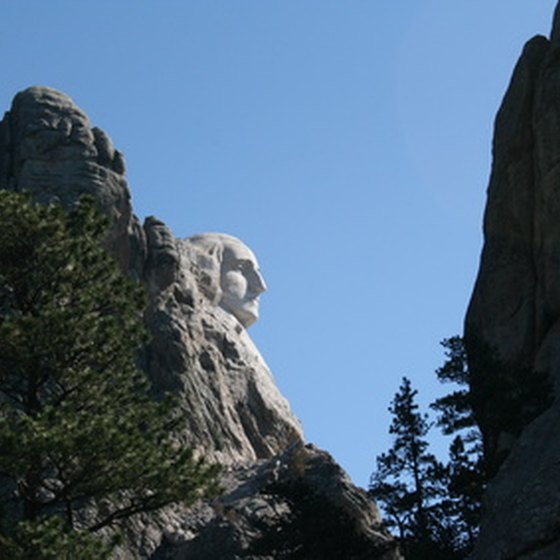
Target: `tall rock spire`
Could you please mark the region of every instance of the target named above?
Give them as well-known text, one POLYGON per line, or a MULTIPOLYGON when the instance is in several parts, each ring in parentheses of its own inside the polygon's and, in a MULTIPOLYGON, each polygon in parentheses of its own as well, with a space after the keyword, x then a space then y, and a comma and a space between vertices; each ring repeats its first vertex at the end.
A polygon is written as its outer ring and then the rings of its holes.
POLYGON ((551 41, 553 45, 557 45, 560 41, 560 1, 556 7, 554 12, 552 29, 551 32, 551 41))
POLYGON ((497 558, 560 558, 560 535, 557 530, 560 519, 560 478, 557 473, 560 462, 560 400, 556 395, 560 386, 560 60, 557 54, 560 43, 560 7, 556 7, 550 41, 543 37, 535 37, 525 46, 496 119, 493 147, 493 161, 484 221, 484 243, 479 272, 465 321, 465 340, 467 346, 475 411, 484 436, 485 454, 494 477, 488 490, 480 537, 473 558, 477 560, 493 560, 497 558))

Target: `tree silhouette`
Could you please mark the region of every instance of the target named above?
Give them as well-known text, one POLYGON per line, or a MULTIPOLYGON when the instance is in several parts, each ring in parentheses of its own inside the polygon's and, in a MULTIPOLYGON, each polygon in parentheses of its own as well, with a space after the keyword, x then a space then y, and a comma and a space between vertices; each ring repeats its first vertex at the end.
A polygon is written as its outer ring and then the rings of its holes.
POLYGON ((430 426, 426 415, 419 412, 416 400, 417 391, 412 388, 410 380, 405 377, 389 408, 393 417, 389 431, 393 438, 393 443, 389 451, 378 456, 376 462, 377 467, 371 478, 369 490, 370 495, 378 502, 385 513, 388 526, 397 530, 400 543, 407 558, 421 560, 451 559, 453 552, 447 544, 450 528, 446 522, 447 517, 442 510, 446 507, 446 469, 428 450, 427 436, 430 426))
POLYGON ((431 404, 431 408, 438 412, 437 424, 446 436, 455 436, 449 448, 449 461, 447 465, 447 516, 455 529, 454 540, 454 549, 461 553, 462 557, 467 557, 473 547, 479 528, 482 500, 488 477, 483 451, 482 435, 475 419, 472 394, 470 388, 470 376, 465 348, 461 337, 455 336, 440 342, 445 349, 446 359, 442 367, 437 370, 436 374, 440 382, 456 384, 455 390, 431 404))

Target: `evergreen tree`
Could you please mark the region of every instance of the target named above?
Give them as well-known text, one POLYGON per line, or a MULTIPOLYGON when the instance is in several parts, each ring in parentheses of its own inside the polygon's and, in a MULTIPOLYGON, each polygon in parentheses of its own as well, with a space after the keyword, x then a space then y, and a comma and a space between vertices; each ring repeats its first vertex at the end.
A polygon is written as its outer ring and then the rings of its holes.
POLYGON ((462 339, 458 335, 440 342, 445 349, 446 359, 442 367, 435 371, 438 379, 441 383, 452 383, 460 387, 449 394, 437 400, 430 406, 439 413, 437 424, 442 430, 445 435, 450 435, 466 429, 471 437, 478 441, 480 437, 474 415, 469 384, 469 373, 466 354, 462 339))
POLYGON ((406 557, 412 560, 449 560, 454 557, 453 552, 447 544, 450 527, 445 522, 446 517, 443 512, 445 505, 445 469, 428 450, 427 436, 430 426, 426 415, 419 412, 416 400, 417 391, 413 390, 409 379, 403 378, 402 383, 391 404, 389 410, 393 416, 389 432, 393 437, 393 444, 389 451, 377 457, 377 468, 371 478, 369 493, 380 505, 384 511, 388 527, 397 529, 399 538, 406 557))
POLYGON ((0 398, 0 557, 13 559, 104 558, 110 549, 101 549, 95 533, 137 513, 154 511, 175 501, 189 503, 216 490, 216 469, 193 457, 191 450, 175 446, 172 434, 180 423, 169 402, 156 403, 149 397, 146 376, 136 366, 138 348, 146 339, 141 317, 145 302, 142 290, 122 275, 114 261, 100 248, 106 233, 106 224, 90 199, 83 199, 70 214, 59 205, 36 205, 23 195, 0 191, 0 398))
POLYGON ((466 354, 462 339, 457 336, 444 340, 441 344, 446 350, 446 360, 443 366, 436 371, 437 378, 443 383, 454 383, 457 387, 454 391, 434 402, 431 407, 438 412, 437 425, 441 428, 444 435, 455 436, 449 448, 449 462, 447 466, 447 513, 448 519, 455 529, 454 540, 454 547, 464 559, 471 551, 478 532, 481 510, 481 503, 487 480, 486 466, 483 454, 482 436, 475 419, 469 383, 469 372, 466 354))

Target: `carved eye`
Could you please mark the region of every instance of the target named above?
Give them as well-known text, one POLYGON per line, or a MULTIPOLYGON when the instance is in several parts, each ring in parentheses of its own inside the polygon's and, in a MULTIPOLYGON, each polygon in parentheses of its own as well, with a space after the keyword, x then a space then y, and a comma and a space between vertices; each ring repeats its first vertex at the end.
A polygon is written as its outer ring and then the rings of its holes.
POLYGON ((251 263, 249 261, 243 260, 245 261, 238 261, 236 268, 238 270, 245 273, 249 271, 251 267, 251 263))

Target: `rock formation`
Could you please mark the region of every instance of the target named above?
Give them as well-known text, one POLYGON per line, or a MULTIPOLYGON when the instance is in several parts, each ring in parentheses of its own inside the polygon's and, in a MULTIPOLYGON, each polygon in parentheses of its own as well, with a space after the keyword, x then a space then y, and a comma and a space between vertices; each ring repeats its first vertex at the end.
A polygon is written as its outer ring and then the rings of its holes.
POLYGON ((156 518, 140 517, 129 523, 130 545, 116 553, 117 558, 213 559, 295 557, 393 560, 400 558, 394 540, 383 528, 377 509, 362 490, 355 488, 328 454, 304 444, 301 426, 273 381, 271 373, 245 330, 258 316, 258 294, 266 289, 253 254, 238 239, 216 234, 179 241, 159 219, 149 217, 142 227, 132 211, 123 158, 105 133, 91 126, 86 116, 66 95, 45 87, 32 87, 18 94, 0 124, 0 188, 29 191, 39 202, 59 201, 70 209, 83 194, 93 194, 111 219, 112 228, 106 245, 126 272, 145 284, 150 300, 144 319, 152 337, 140 359, 152 383, 155 398, 168 391, 175 395, 186 420, 186 429, 177 436, 180 442, 225 465, 223 483, 226 493, 213 503, 202 503, 188 511, 181 507, 169 508, 156 518))
POLYGON ((364 560, 374 559, 391 560, 401 557, 395 554, 395 542, 380 530, 381 520, 377 508, 364 492, 354 487, 344 473, 328 454, 308 445, 297 444, 270 460, 254 463, 246 468, 235 470, 224 478, 225 494, 210 505, 204 504, 188 513, 171 536, 166 537, 153 555, 154 560, 173 558, 193 560, 249 558, 256 559, 297 558, 308 560, 364 560))
POLYGON ((223 464, 233 464, 267 458, 285 449, 292 443, 303 439, 300 425, 274 383, 271 373, 237 317, 224 309, 216 298, 216 292, 220 291, 220 277, 223 273, 219 243, 213 243, 207 255, 200 254, 192 240, 176 240, 163 224, 153 218, 148 218, 145 225, 149 258, 145 273, 150 291, 150 305, 145 317, 153 338, 146 352, 146 368, 157 392, 170 391, 178 395, 187 420, 184 443, 201 450, 206 456, 223 464), (214 269, 202 268, 193 253, 216 261, 214 269))
POLYGON ((473 559, 560 559, 560 478, 557 473, 560 462, 560 402, 557 390, 560 380, 560 11, 557 6, 550 40, 539 35, 526 44, 496 119, 493 149, 493 163, 484 222, 484 244, 479 273, 465 322, 465 336, 470 364, 472 393, 485 441, 485 453, 492 468, 498 471, 487 492, 481 535, 473 559))
POLYGON ((100 129, 90 126, 88 118, 72 101, 68 96, 49 88, 32 87, 16 95, 11 109, 0 122, 0 188, 29 191, 40 201, 59 201, 70 208, 83 194, 94 195, 106 213, 110 215, 114 224, 108 244, 109 248, 123 266, 133 277, 140 278, 142 264, 146 259, 144 235, 137 219, 132 213, 130 195, 124 176, 125 170, 123 156, 113 146, 108 136, 100 129))

